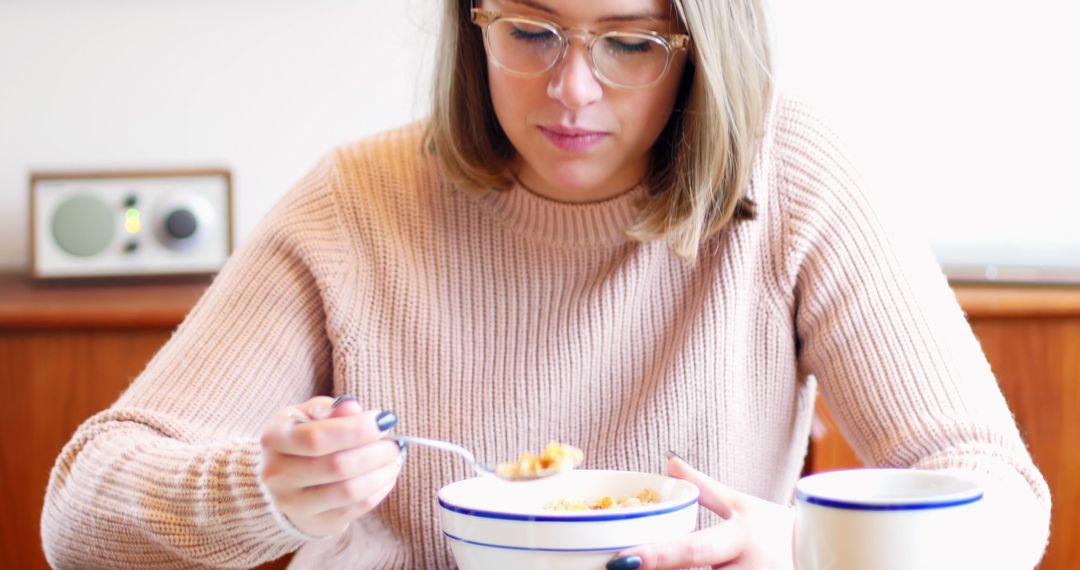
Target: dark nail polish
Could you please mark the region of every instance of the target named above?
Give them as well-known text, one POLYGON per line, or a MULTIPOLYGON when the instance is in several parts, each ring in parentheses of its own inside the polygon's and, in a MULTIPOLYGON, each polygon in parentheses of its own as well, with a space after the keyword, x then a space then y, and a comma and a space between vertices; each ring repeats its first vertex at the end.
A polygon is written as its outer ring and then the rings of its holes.
POLYGON ((639 556, 633 555, 631 556, 626 556, 614 559, 607 563, 606 570, 637 570, 642 565, 642 560, 639 556))
POLYGON ((340 405, 346 402, 351 401, 356 401, 356 399, 353 395, 345 394, 336 398, 332 403, 331 408, 336 408, 340 405))
POLYGON ((665 452, 665 456, 669 459, 675 458, 681 461, 686 462, 682 457, 673 451, 672 450, 668 450, 665 452))
POLYGON ((381 431, 386 431, 395 426, 398 421, 396 414, 390 411, 382 411, 376 418, 376 423, 381 431))
POLYGON ((399 448, 403 453, 406 449, 408 444, 406 441, 400 440, 396 442, 399 446, 399 448))

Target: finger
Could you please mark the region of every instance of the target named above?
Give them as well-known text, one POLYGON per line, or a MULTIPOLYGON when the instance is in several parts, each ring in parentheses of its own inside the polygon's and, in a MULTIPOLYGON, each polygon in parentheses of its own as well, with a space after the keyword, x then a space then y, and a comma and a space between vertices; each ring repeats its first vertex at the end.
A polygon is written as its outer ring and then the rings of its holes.
POLYGON ((673 452, 668 452, 668 473, 673 477, 689 481, 699 488, 700 492, 699 503, 704 507, 716 513, 725 519, 731 518, 736 512, 740 511, 743 505, 743 494, 736 491, 692 467, 673 452))
POLYGON ((364 411, 354 396, 346 394, 338 397, 332 402, 330 410, 326 417, 341 417, 359 414, 364 411))
POLYGON ((280 412, 297 423, 306 423, 332 417, 340 417, 350 415, 354 415, 362 410, 355 397, 349 394, 344 394, 333 399, 326 396, 318 396, 310 399, 302 404, 285 409, 280 412))
POLYGON ((325 396, 316 396, 303 403, 291 406, 278 410, 271 419, 264 431, 263 447, 268 447, 266 439, 278 440, 282 438, 297 424, 307 423, 321 419, 328 415, 335 400, 325 396))
POLYGON ((742 552, 743 536, 737 525, 723 524, 693 533, 686 537, 668 542, 649 544, 620 552, 617 558, 608 563, 607 568, 611 570, 638 568, 645 570, 657 570, 705 567, 727 564, 735 560, 742 552))
POLYGON ((353 520, 368 513, 384 500, 393 489, 396 482, 392 482, 375 493, 366 499, 358 503, 320 513, 316 516, 323 524, 330 525, 339 524, 353 520))
POLYGON ((370 444, 315 457, 279 454, 271 464, 263 471, 263 479, 269 486, 277 488, 288 487, 309 487, 346 480, 361 476, 400 460, 401 452, 399 444, 391 440, 383 439, 370 444))
POLYGON ((386 431, 397 424, 397 417, 393 412, 369 410, 362 412, 300 424, 294 424, 285 429, 269 429, 263 439, 263 445, 278 453, 312 457, 325 455, 346 449, 350 449, 371 443, 383 437, 386 431))
POLYGON ((370 504, 373 497, 385 487, 394 483, 401 467, 400 462, 394 462, 362 476, 348 480, 302 489, 298 498, 297 510, 307 514, 314 515, 335 509, 358 504, 370 504))
POLYGON ((299 421, 302 423, 323 419, 329 416, 336 400, 327 396, 316 396, 300 404, 295 405, 278 412, 279 416, 283 414, 294 421, 299 421))

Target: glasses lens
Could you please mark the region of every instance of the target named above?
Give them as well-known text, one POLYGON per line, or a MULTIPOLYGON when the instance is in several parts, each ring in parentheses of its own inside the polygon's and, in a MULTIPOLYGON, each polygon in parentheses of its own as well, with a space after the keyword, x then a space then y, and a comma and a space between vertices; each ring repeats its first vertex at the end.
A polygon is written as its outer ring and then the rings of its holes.
POLYGON ((562 48, 560 36, 555 30, 543 24, 529 20, 512 18, 504 18, 494 21, 489 29, 489 43, 492 55, 501 66, 515 72, 524 73, 540 73, 549 68, 558 58, 562 48))
POLYGON ((592 58, 597 71, 607 80, 615 84, 628 87, 644 86, 653 83, 662 77, 668 64, 669 52, 664 43, 659 39, 648 35, 618 32, 612 32, 599 37, 592 49, 592 58))

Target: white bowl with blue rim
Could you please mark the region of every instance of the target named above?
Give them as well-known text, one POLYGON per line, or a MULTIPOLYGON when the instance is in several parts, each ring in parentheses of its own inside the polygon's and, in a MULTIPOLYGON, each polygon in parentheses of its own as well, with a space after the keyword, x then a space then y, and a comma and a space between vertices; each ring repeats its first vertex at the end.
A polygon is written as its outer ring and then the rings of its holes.
POLYGON ((980 530, 983 513, 983 493, 978 483, 952 473, 911 469, 851 469, 819 473, 801 478, 796 485, 795 557, 797 569, 850 570, 872 568, 876 570, 977 568, 985 567, 979 543, 985 537, 980 530))
POLYGON ((438 494, 440 524, 458 565, 463 570, 499 568, 544 569, 601 569, 618 551, 641 544, 674 539, 690 533, 696 528, 699 490, 689 482, 658 474, 603 470, 573 470, 550 478, 524 482, 508 482, 489 477, 481 477, 454 482, 442 488, 438 494), (553 511, 544 507, 559 499, 592 501, 609 495, 614 499, 636 495, 648 488, 658 494, 659 502, 630 507, 580 511, 553 511))

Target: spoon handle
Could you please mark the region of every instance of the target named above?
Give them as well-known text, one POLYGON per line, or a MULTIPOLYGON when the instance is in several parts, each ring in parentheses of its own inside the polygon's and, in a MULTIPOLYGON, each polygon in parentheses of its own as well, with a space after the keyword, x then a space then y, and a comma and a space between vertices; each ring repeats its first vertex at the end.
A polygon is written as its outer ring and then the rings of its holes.
MULTIPOLYGON (((406 443, 427 446, 458 454, 467 460, 473 469, 480 475, 496 475, 495 469, 477 462, 473 453, 465 448, 455 444, 444 441, 412 436, 393 434, 387 434, 385 437, 390 440, 400 443, 406 443)), ((289 417, 299 424, 311 423, 313 419, 304 417, 296 413, 290 412, 289 417)))
POLYGON ((458 445, 444 441, 424 438, 420 437, 395 434, 387 434, 386 438, 395 441, 432 447, 458 454, 465 458, 478 473, 483 474, 492 474, 492 470, 482 465, 477 462, 474 455, 467 449, 458 445))
POLYGON ((444 441, 413 436, 394 434, 387 434, 385 437, 394 441, 427 446, 437 448, 456 453, 466 457, 470 462, 475 462, 475 456, 465 448, 455 444, 444 441))

